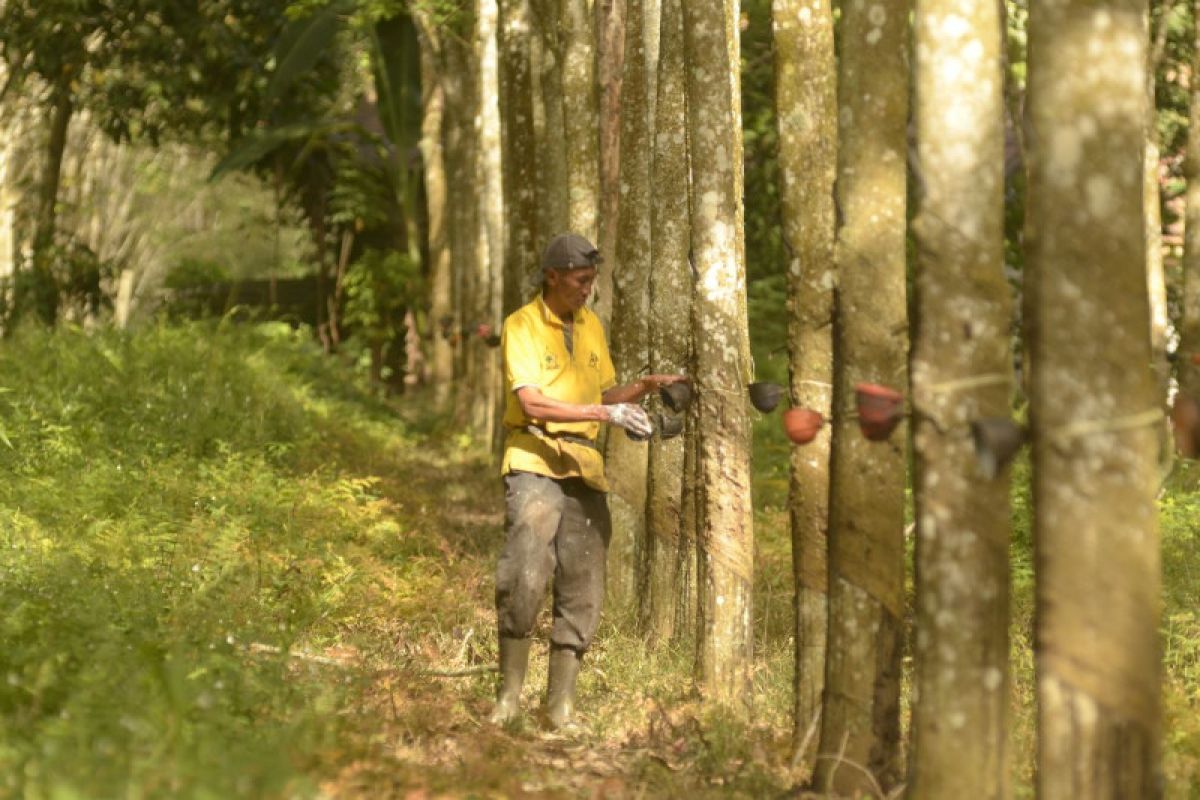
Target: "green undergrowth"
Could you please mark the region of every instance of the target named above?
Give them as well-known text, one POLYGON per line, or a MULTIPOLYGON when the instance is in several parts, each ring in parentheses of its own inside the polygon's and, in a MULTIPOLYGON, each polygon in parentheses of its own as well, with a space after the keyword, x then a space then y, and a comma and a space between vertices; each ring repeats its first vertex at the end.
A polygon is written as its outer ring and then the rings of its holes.
POLYGON ((1200 464, 1194 461, 1181 461, 1176 466, 1160 499, 1164 604, 1162 632, 1164 675, 1164 764, 1168 798, 1200 798, 1200 464))
POLYGON ((314 794, 329 762, 344 760, 354 718, 343 713, 369 677, 363 665, 387 645, 392 663, 403 660, 381 627, 393 626, 423 587, 405 582, 406 571, 437 553, 427 537, 407 534, 422 523, 419 508, 403 508, 401 492, 384 498, 390 460, 411 446, 414 434, 385 404, 356 389, 347 372, 285 326, 245 328, 198 325, 153 329, 135 335, 25 332, 0 346, 0 607, 0 795, 29 797, 124 796, 252 797, 314 794), (280 655, 289 651, 338 653, 338 647, 357 655, 348 669, 280 655))
MULTIPOLYGON (((502 537, 502 491, 486 450, 423 394, 384 401, 362 388, 350 366, 322 355, 306 336, 283 326, 194 325, 145 329, 135 334, 27 331, 0 344, 0 601, 0 796, 43 797, 775 797, 793 793, 812 766, 794 761, 790 740, 792 630, 791 561, 787 514, 787 444, 773 414, 755 419, 754 489, 756 540, 754 707, 749 721, 705 706, 694 691, 690 642, 646 643, 629 615, 609 608, 580 678, 581 738, 547 736, 537 710, 544 689, 549 610, 538 622, 522 720, 505 729, 489 726, 496 648, 491 574, 502 537)), ((1200 466, 1179 465, 1161 499, 1164 576, 1165 767, 1169 797, 1200 796, 1200 466)), ((1032 534, 1028 462, 1017 462, 1013 491, 1012 758, 1017 797, 1031 796, 1034 731, 1032 534)))

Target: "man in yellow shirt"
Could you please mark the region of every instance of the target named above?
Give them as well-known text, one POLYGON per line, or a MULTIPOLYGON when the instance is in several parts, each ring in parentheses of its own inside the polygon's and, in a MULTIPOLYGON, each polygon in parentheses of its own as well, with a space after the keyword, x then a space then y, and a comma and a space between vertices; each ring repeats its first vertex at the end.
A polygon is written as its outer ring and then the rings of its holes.
POLYGON ((606 553, 611 531, 603 457, 595 445, 601 422, 622 427, 634 438, 645 439, 654 433, 651 421, 636 401, 661 386, 687 379, 678 375, 652 375, 619 387, 599 319, 586 306, 601 258, 597 249, 581 236, 566 233, 551 241, 542 258, 543 284, 539 296, 504 320, 501 345, 505 370, 507 440, 501 469, 506 488, 506 541, 497 565, 496 594, 502 684, 492 721, 500 725, 518 716, 530 645, 529 636, 544 598, 546 585, 553 574, 553 616, 546 711, 552 728, 563 729, 572 726, 578 668, 598 625, 604 592, 606 553))

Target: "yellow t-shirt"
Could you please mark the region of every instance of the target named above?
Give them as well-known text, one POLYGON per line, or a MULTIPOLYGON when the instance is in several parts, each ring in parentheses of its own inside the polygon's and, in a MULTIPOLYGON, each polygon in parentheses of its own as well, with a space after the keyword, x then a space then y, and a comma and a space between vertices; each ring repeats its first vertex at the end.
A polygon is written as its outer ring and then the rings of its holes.
POLYGON ((598 404, 602 402, 602 392, 615 384, 615 373, 600 320, 590 310, 582 309, 574 315, 572 353, 567 351, 562 320, 547 307, 540 294, 535 299, 510 315, 503 324, 501 347, 504 362, 506 407, 503 422, 508 431, 501 473, 524 471, 560 478, 581 477, 588 485, 601 491, 608 491, 602 455, 594 448, 561 439, 542 438, 523 429, 530 424, 536 424, 551 433, 566 433, 596 442, 601 423, 595 421, 562 423, 531 419, 524 414, 516 394, 517 389, 528 386, 536 387, 548 398, 573 404, 598 404))

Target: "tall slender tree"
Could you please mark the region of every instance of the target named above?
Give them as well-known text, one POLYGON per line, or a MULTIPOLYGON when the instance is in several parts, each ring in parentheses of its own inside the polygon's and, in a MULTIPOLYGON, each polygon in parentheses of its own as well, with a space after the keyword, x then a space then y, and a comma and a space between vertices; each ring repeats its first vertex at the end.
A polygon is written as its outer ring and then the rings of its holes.
MULTIPOLYGON (((832 410, 832 324, 834 288, 836 284, 834 187, 837 167, 837 99, 833 9, 829 0, 774 0, 772 10, 776 64, 776 102, 784 234, 790 256, 788 271, 789 361, 792 404, 818 411, 828 420, 832 410)), ((825 427, 814 442, 791 452, 789 498, 795 592, 794 731, 797 747, 806 742, 815 748, 822 699, 828 608, 828 557, 829 427, 825 427)))
POLYGON ((470 330, 481 320, 476 319, 478 297, 487 287, 480 285, 481 239, 481 212, 478 187, 478 130, 475 122, 479 113, 479 77, 474 38, 474 14, 469 19, 456 21, 456 26, 467 30, 450 30, 442 39, 444 58, 443 84, 446 98, 445 140, 444 145, 449 193, 454 198, 448 219, 448 239, 452 268, 453 330, 458 339, 456 375, 464 377, 471 390, 457 393, 456 413, 474 427, 474 434, 481 436, 490 432, 481 428, 487 408, 487 392, 478 378, 483 355, 470 330))
POLYGON ((1003 264, 1003 112, 1000 6, 995 1, 917 0, 915 17, 917 173, 921 192, 914 227, 918 245, 914 338, 911 362, 916 464, 916 668, 908 794, 912 798, 1007 798, 1009 794, 1006 757, 1008 691, 1009 519, 1007 471, 981 473, 977 467, 970 426, 973 420, 1008 418, 1012 374, 1008 342, 1011 316, 1003 264))
POLYGON ((699 415, 699 452, 696 470, 699 547, 699 677, 706 693, 713 699, 736 708, 748 708, 753 644, 752 615, 753 532, 749 466, 749 423, 744 400, 743 379, 747 366, 743 361, 748 335, 744 314, 745 277, 739 221, 738 164, 740 118, 735 113, 732 71, 735 75, 739 66, 731 60, 731 37, 739 36, 736 23, 728 18, 724 3, 686 3, 683 7, 689 141, 692 157, 692 250, 698 279, 692 312, 696 362, 695 382, 699 415))
MULTIPOLYGON (((693 285, 688 255, 690 250, 689 175, 682 11, 680 0, 662 0, 660 10, 652 166, 650 283, 649 354, 651 372, 673 374, 690 370, 690 319, 693 285)), ((695 440, 693 429, 685 437, 651 441, 649 448, 645 545, 640 578, 641 621, 644 632, 654 641, 691 633, 694 623, 695 534, 682 507, 685 478, 685 448, 695 440)))
POLYGON ((1161 412, 1151 368, 1142 191, 1146 109, 1145 0, 1042 0, 1031 5, 1028 111, 1031 153, 1026 237, 1031 284, 1027 297, 1027 337, 1033 349, 1034 529, 1037 570, 1037 689, 1039 705, 1038 792, 1042 798, 1156 797, 1161 793, 1159 770, 1160 730, 1159 557, 1156 504, 1156 428, 1161 412))
MULTIPOLYGON (((647 36, 657 38, 658 32, 646 30, 644 5, 658 0, 629 0, 625 48, 625 71, 621 104, 621 199, 612 286, 614 295, 611 330, 613 362, 620 383, 632 381, 649 364, 648 318, 648 282, 651 269, 651 151, 654 121, 651 115, 648 74, 656 67, 648 62, 647 36)), ((610 482, 609 502, 613 518, 613 535, 608 576, 610 595, 621 605, 635 600, 637 554, 645 533, 648 452, 645 444, 620 435, 607 437, 606 464, 610 482)))
MULTIPOLYGON (((562 71, 564 127, 567 158, 569 201, 569 227, 593 242, 598 241, 599 173, 598 87, 596 81, 593 0, 559 0, 559 22, 562 40, 562 71)), ((604 301, 611 314, 611 296, 604 301)))
MULTIPOLYGON (((1186 168, 1187 181, 1184 254, 1183 261, 1182 319, 1178 351, 1183 357, 1179 363, 1179 375, 1180 391, 1192 397, 1200 397, 1200 365, 1192 362, 1192 356, 1200 353, 1200 81, 1195 81, 1191 86, 1186 168)), ((1195 0, 1192 11, 1194 20, 1193 43, 1193 74, 1200 74, 1200 21, 1200 0, 1195 0)))
POLYGON ((1148 64, 1146 72, 1146 104, 1143 182, 1144 199, 1143 208, 1146 242, 1146 256, 1153 364, 1158 381, 1161 401, 1165 405, 1169 389, 1171 370, 1167 357, 1169 329, 1168 293, 1163 243, 1160 173, 1161 149, 1159 139, 1155 104, 1156 86, 1156 73, 1164 55, 1173 2, 1161 4, 1157 24, 1152 25, 1149 3, 1146 10, 1147 34, 1152 30, 1151 45, 1148 49, 1148 64))
POLYGON ((430 291, 431 380, 438 403, 444 405, 448 402, 453 376, 453 348, 450 338, 453 321, 452 307, 450 254, 447 238, 447 179, 443 139, 443 122, 445 114, 445 91, 443 87, 437 30, 424 14, 417 15, 421 53, 422 105, 423 109, 421 147, 426 204, 428 268, 430 291))
POLYGON ((532 67, 532 24, 529 0, 500 0, 501 81, 503 129, 504 197, 506 210, 507 232, 504 265, 504 314, 511 313, 525 301, 524 293, 539 264, 537 207, 537 151, 531 144, 537 140, 534 122, 532 67))
POLYGON ((905 426, 898 428, 887 442, 866 441, 847 411, 859 382, 905 385, 907 344, 905 242, 909 3, 857 2, 842 6, 838 95, 839 119, 837 200, 840 217, 836 246, 838 289, 835 334, 836 363, 831 464, 829 598, 830 608, 820 752, 830 757, 817 762, 816 786, 846 793, 874 791, 871 775, 886 791, 899 780, 899 700, 903 605, 903 515, 905 472, 905 426))
MULTIPOLYGON (((598 91, 599 181, 597 244, 602 253, 612 254, 616 252, 617 236, 621 200, 620 183, 621 161, 620 150, 625 43, 625 21, 627 0, 593 0, 595 37, 595 71, 598 91)), ((606 313, 605 306, 616 302, 613 286, 613 271, 611 267, 598 277, 596 310, 606 313)))
MULTIPOLYGON (((498 0, 476 0, 476 56, 478 67, 478 129, 477 174, 481 181, 480 206, 479 257, 476 262, 478 291, 475 304, 474 323, 497 330, 502 322, 505 245, 505 208, 503 203, 502 124, 500 113, 500 82, 498 56, 498 0)), ((477 426, 484 440, 496 442, 495 452, 499 452, 503 434, 500 422, 503 413, 500 363, 496 353, 483 345, 482 337, 474 336, 473 341, 479 364, 476 386, 483 390, 476 409, 477 426)))
POLYGON ((530 0, 536 34, 532 41, 532 71, 534 99, 535 141, 538 165, 537 189, 538 229, 543 240, 537 243, 539 248, 544 247, 551 236, 571 229, 563 80, 564 44, 559 28, 559 0, 530 0))

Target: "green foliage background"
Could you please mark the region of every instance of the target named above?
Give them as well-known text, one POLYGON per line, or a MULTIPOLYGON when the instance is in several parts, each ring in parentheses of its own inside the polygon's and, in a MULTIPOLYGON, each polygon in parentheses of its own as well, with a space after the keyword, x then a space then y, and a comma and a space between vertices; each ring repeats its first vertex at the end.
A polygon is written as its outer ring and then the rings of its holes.
POLYGON ((238 330, 210 324, 147 330, 139 335, 25 332, 0 349, 0 465, 7 478, 0 487, 1 602, 8 611, 0 622, 0 793, 12 796, 260 796, 314 793, 310 772, 345 731, 339 712, 359 676, 299 669, 276 655, 246 649, 253 642, 284 648, 333 642, 374 605, 371 584, 356 573, 357 548, 402 548, 397 521, 374 496, 371 480, 344 471, 328 454, 335 439, 342 447, 370 432, 382 447, 402 441, 404 428, 356 390, 337 364, 321 356, 307 338, 282 325, 238 330))

